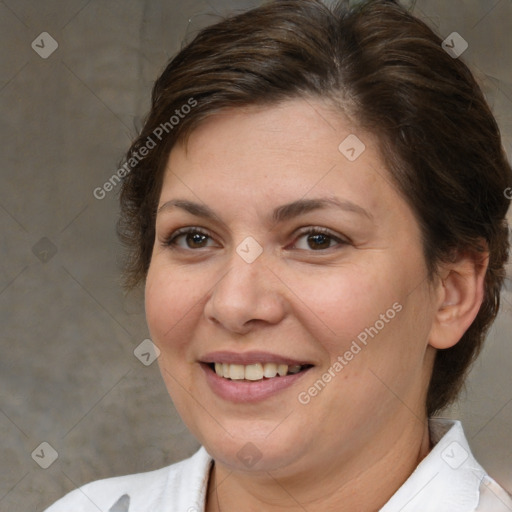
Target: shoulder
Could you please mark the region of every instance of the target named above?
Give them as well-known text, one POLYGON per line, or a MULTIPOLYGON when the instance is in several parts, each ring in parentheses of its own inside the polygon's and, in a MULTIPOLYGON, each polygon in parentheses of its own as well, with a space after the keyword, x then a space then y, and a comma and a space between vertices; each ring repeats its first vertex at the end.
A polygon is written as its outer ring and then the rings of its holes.
POLYGON ((45 512, 129 512, 133 511, 142 512, 157 510, 201 510, 207 486, 211 458, 203 447, 191 457, 167 467, 154 471, 100 480, 85 485, 73 491, 49 507, 45 512))
POLYGON ((512 496, 506 491, 493 479, 487 475, 483 479, 480 488, 480 498, 479 505, 475 512, 510 512, 512 509, 512 496))
POLYGON ((437 418, 429 420, 429 430, 433 448, 401 487, 392 497, 380 512, 449 512, 499 512, 512 510, 512 502, 509 495, 491 478, 476 460, 472 453, 459 421, 437 418))

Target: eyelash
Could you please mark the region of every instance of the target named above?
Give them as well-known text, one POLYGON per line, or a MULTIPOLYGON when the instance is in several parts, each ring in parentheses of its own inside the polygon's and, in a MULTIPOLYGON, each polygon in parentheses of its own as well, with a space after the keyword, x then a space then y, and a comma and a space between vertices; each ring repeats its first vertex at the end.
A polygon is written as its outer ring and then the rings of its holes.
MULTIPOLYGON (((205 231, 201 228, 197 227, 188 227, 179 229, 173 233, 163 241, 162 245, 172 249, 197 250, 192 248, 183 248, 177 246, 176 241, 181 237, 190 234, 197 234, 205 236, 213 240, 213 238, 205 231)), ((306 227, 301 229, 300 229, 296 235, 294 246, 297 242, 297 240, 306 235, 314 236, 315 235, 325 235, 331 240, 337 242, 337 246, 350 245, 350 241, 342 239, 326 228, 318 227, 306 227)), ((329 246, 327 249, 322 249, 316 250, 312 249, 308 252, 321 252, 334 248, 329 246)), ((201 247, 198 249, 204 249, 208 247, 201 247)), ((298 249, 302 251, 306 249, 298 249)))

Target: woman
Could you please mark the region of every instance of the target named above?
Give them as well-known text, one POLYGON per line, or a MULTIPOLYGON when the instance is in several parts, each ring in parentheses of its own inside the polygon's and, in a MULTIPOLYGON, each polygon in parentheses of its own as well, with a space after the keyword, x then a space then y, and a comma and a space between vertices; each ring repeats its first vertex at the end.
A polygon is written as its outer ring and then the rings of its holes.
POLYGON ((459 422, 431 418, 454 400, 497 312, 508 247, 505 216, 510 202, 504 195, 512 180, 496 123, 467 66, 444 49, 441 39, 394 1, 374 0, 349 10, 343 3, 331 11, 317 0, 275 1, 207 28, 172 60, 154 86, 152 109, 141 133, 128 152, 122 199, 121 233, 132 251, 126 274, 131 287, 144 281, 147 319, 165 383, 180 415, 203 446, 191 459, 154 472, 115 478, 88 484, 50 507, 49 511, 248 511, 305 510, 470 512, 512 510, 512 499, 473 458, 459 422))

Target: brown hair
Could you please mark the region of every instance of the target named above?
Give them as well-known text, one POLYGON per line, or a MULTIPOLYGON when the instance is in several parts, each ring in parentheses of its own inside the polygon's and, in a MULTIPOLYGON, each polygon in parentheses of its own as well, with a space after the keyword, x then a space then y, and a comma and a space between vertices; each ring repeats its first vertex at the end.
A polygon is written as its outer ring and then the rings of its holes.
POLYGON ((511 170, 502 147, 499 129, 478 85, 466 65, 446 52, 439 37, 395 1, 373 0, 349 9, 343 1, 331 10, 317 0, 282 0, 273 2, 222 21, 203 30, 173 58, 154 85, 151 110, 140 135, 126 154, 131 170, 123 182, 119 231, 130 251, 126 266, 126 282, 129 288, 143 281, 149 268, 155 233, 155 215, 160 193, 164 169, 171 149, 178 141, 183 141, 202 120, 225 108, 255 104, 272 105, 291 98, 312 97, 333 101, 363 128, 377 135, 392 179, 415 213, 422 231, 425 259, 432 279, 435 275, 437 265, 459 251, 483 252, 486 241, 490 256, 485 281, 485 297, 477 317, 459 342, 451 348, 437 352, 427 399, 427 413, 431 415, 454 400, 462 385, 469 366, 480 350, 486 331, 497 314, 508 249, 506 214, 509 202, 503 191, 512 184, 511 170))

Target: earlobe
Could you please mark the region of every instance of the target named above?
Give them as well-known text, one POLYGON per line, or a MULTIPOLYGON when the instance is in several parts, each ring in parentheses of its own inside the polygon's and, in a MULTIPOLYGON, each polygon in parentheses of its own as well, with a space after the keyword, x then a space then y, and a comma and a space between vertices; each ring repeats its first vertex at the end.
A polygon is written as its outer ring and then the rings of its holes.
POLYGON ((458 342, 477 316, 484 297, 484 282, 488 264, 488 252, 484 253, 466 253, 457 257, 456 261, 447 264, 443 264, 441 276, 437 285, 437 301, 435 313, 428 343, 435 348, 440 349, 450 348, 458 342))

